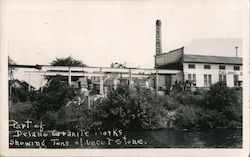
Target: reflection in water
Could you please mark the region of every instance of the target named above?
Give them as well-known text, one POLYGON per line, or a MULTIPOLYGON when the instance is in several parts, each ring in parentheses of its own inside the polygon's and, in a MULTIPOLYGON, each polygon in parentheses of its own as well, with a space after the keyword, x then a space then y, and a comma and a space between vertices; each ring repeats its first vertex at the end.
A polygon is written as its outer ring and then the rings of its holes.
POLYGON ((181 130, 165 129, 161 129, 163 130, 145 131, 130 131, 126 132, 127 136, 130 138, 134 138, 139 137, 144 139, 148 141, 148 145, 145 147, 152 148, 202 148, 206 147, 213 148, 242 148, 242 130, 240 129, 221 129, 199 130, 181 130))

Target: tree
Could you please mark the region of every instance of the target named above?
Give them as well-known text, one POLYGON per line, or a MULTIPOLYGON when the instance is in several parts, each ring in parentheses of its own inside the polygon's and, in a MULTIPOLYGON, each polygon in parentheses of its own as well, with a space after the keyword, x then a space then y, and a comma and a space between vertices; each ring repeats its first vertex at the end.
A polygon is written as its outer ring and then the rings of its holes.
POLYGON ((207 109, 216 110, 220 112, 225 110, 228 107, 235 104, 239 104, 237 102, 237 96, 234 90, 228 87, 227 86, 226 84, 222 82, 218 82, 210 86, 210 89, 205 96, 205 100, 207 100, 204 105, 207 109))
POLYGON ((57 58, 50 63, 51 65, 56 66, 85 66, 83 67, 87 66, 86 64, 82 63, 82 61, 75 59, 70 56, 69 57, 63 58, 57 58))
POLYGON ((50 111, 54 112, 59 110, 63 107, 61 106, 65 106, 68 101, 69 100, 73 99, 75 95, 73 88, 68 86, 69 85, 65 82, 61 81, 63 76, 57 75, 56 76, 50 79, 47 83, 43 89, 43 91, 38 94, 37 99, 37 106, 36 104, 37 115, 40 119, 41 116, 46 114, 46 112, 50 111))
POLYGON ((160 103, 161 99, 155 96, 155 94, 145 89, 139 87, 136 89, 129 89, 128 85, 119 84, 116 89, 111 89, 108 93, 106 98, 96 101, 92 107, 95 113, 94 117, 96 124, 100 124, 103 129, 115 128, 132 129, 157 129, 165 126, 165 123, 170 121, 169 111, 164 107, 164 102, 160 103))
POLYGON ((236 127, 241 126, 242 122, 242 102, 241 100, 242 94, 237 92, 235 89, 227 87, 227 85, 223 82, 219 82, 210 86, 210 90, 206 93, 204 97, 203 110, 201 115, 199 119, 200 121, 200 126, 213 128, 214 127, 236 127))

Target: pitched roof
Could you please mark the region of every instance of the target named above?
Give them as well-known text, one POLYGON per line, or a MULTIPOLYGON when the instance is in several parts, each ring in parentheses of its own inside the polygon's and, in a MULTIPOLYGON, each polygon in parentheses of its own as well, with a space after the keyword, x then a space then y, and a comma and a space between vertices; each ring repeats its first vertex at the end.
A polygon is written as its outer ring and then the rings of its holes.
POLYGON ((223 64, 234 64, 241 65, 243 62, 242 58, 231 57, 215 56, 196 55, 194 55, 184 54, 183 61, 185 62, 202 63, 206 63, 223 64))

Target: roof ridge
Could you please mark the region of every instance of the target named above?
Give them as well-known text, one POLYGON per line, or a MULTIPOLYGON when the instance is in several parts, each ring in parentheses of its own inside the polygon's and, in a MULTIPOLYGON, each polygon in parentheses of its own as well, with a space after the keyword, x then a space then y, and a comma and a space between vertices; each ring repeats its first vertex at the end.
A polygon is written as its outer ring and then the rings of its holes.
POLYGON ((194 56, 198 56, 211 57, 217 57, 230 58, 241 59, 244 57, 240 57, 226 56, 221 56, 209 55, 205 55, 191 54, 183 54, 185 55, 194 56))
POLYGON ((185 54, 183 57, 183 61, 186 62, 192 63, 190 62, 197 63, 206 63, 223 64, 236 64, 241 65, 243 62, 243 58, 230 57, 226 56, 213 56, 203 55, 199 55, 185 54))

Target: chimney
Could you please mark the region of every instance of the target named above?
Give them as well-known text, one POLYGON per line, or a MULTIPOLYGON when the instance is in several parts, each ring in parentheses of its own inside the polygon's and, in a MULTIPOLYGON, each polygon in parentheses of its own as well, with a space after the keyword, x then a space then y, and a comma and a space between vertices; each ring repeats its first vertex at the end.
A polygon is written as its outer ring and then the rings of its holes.
POLYGON ((236 51, 236 58, 238 58, 238 46, 235 47, 236 51))
POLYGON ((161 42, 161 22, 162 21, 158 20, 156 22, 156 55, 158 55, 162 53, 161 42))

